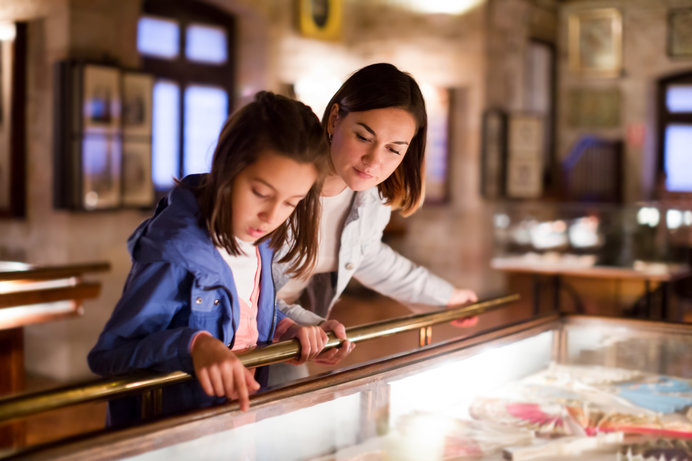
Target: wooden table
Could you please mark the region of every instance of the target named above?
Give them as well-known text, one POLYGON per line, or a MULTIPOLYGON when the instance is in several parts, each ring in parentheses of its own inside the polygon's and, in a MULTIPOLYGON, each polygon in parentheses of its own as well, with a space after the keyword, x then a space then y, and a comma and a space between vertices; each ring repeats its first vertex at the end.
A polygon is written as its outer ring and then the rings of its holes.
MULTIPOLYGON (((90 282, 82 279, 83 274, 110 270, 110 264, 105 262, 51 266, 38 266, 15 262, 0 262, 0 377, 0 395, 12 394, 22 391, 25 385, 24 366, 24 350, 23 327, 32 324, 48 322, 81 315, 83 311, 82 300, 99 296, 101 286, 99 282, 90 282)), ((19 422, 0 428, 0 447, 17 446, 23 443, 24 437, 23 423, 19 422)))
MULTIPOLYGON (((662 298, 660 318, 666 320, 680 321, 680 313, 672 313, 668 307, 670 295, 670 283, 683 278, 690 276, 692 272, 689 266, 668 264, 645 265, 641 268, 627 267, 575 265, 557 262, 553 263, 527 261, 524 257, 499 257, 491 259, 491 268, 509 273, 522 273, 531 275, 533 282, 533 301, 534 316, 540 312, 539 295, 542 283, 542 278, 548 278, 553 286, 553 309, 557 312, 561 311, 560 296, 564 277, 576 277, 609 280, 634 280, 643 282, 645 300, 646 318, 652 319, 654 315, 652 308, 652 284, 659 284, 662 288, 662 298)), ((577 310, 579 311, 578 293, 573 293, 577 300, 577 310)))

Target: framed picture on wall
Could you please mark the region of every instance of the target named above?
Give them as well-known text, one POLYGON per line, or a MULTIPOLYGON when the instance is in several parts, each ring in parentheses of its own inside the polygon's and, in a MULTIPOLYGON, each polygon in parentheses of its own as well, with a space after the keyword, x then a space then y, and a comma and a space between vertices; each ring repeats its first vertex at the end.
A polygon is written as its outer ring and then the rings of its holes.
POLYGON ((133 72, 124 72, 122 76, 122 121, 123 135, 127 137, 133 136, 150 138, 152 133, 152 106, 154 77, 149 74, 133 72))
POLYGON ((300 33, 305 37, 326 40, 336 40, 340 38, 342 26, 342 16, 343 0, 295 0, 297 3, 298 28, 300 33))
POLYGON ((152 205, 154 201, 154 187, 152 179, 152 155, 151 143, 146 141, 133 141, 126 139, 123 143, 122 156, 122 201, 124 206, 139 207, 148 207, 152 205))
POLYGON ((670 57, 692 58, 692 8, 678 8, 670 11, 668 15, 668 53, 670 57))
POLYGON ((81 145, 81 170, 82 200, 83 208, 87 210, 107 209, 119 206, 121 201, 121 166, 122 160, 120 137, 106 134, 93 134, 84 136, 81 145))
POLYGON ((120 110, 121 106, 120 87, 120 69, 113 67, 88 64, 83 67, 82 76, 82 124, 84 132, 93 133, 117 133, 120 129, 120 110))
POLYGON ((507 113, 500 109, 488 109, 483 113, 481 168, 481 192, 484 197, 490 199, 496 199, 505 196, 507 133, 507 113))
POLYGON ((510 114, 508 121, 508 141, 506 187, 507 198, 539 198, 543 192, 543 169, 545 142, 544 134, 545 126, 544 116, 527 113, 510 114))
POLYGON ((432 87, 425 94, 425 102, 428 115, 428 129, 426 143, 426 153, 425 204, 441 204, 447 202, 449 193, 448 186, 448 155, 449 133, 450 93, 449 89, 432 87))
POLYGON ((26 106, 26 56, 27 36, 25 23, 15 23, 15 39, 7 40, 0 40, 0 218, 16 218, 25 216, 26 134, 25 110, 26 106))
POLYGON ((622 66, 622 19, 621 12, 615 8, 600 8, 580 11, 570 14, 568 18, 568 53, 570 69, 584 76, 603 77, 616 77, 621 74, 622 66))

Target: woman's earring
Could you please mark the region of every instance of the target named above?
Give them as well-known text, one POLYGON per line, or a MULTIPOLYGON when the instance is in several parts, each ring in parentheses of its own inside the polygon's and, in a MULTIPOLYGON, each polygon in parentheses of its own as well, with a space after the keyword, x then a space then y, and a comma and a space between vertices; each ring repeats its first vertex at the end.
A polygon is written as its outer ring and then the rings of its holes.
POLYGON ((331 144, 333 139, 333 135, 334 134, 330 133, 328 135, 328 143, 331 144))

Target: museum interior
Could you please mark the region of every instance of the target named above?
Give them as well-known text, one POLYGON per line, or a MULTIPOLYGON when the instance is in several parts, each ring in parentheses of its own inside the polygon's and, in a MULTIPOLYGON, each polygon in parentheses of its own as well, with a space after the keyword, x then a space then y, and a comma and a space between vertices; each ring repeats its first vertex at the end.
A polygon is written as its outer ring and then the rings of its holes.
POLYGON ((615 452, 627 459, 659 449, 692 455, 692 362, 686 357, 692 338, 692 0, 2 0, 0 10, 0 458, 87 459, 189 457, 235 459, 482 459, 518 459, 535 449, 543 459, 612 459, 615 452), (138 427, 119 430, 105 427, 107 400, 138 380, 108 381, 83 400, 77 394, 99 379, 85 361, 121 295, 131 265, 126 240, 175 184, 174 179, 209 170, 218 133, 226 118, 264 89, 301 100, 320 117, 332 95, 355 70, 375 62, 389 62, 413 76, 421 87, 428 115, 424 204, 407 218, 394 211, 381 240, 406 257, 459 287, 475 291, 480 301, 474 326, 456 327, 435 306, 405 305, 352 280, 330 315, 348 327, 384 324, 337 367, 310 363, 308 377, 254 396, 247 414, 230 404, 166 418, 156 418, 157 385, 141 392, 155 410, 138 427), (569 379, 619 391, 611 407, 588 403, 584 388, 559 388, 561 413, 551 414, 546 386, 569 379), (627 385, 679 385, 665 413, 627 385), (518 430, 502 424, 517 416, 517 402, 541 406, 518 430), (497 396, 511 382, 515 406, 497 396), (260 435, 268 435, 286 451, 266 447, 260 435), (400 334, 394 321, 420 317, 434 323, 406 320, 400 334), (413 434, 429 434, 425 442, 413 443, 413 434), (441 364, 452 366, 451 375, 440 372, 441 364), (569 444, 578 437, 591 443, 569 444))

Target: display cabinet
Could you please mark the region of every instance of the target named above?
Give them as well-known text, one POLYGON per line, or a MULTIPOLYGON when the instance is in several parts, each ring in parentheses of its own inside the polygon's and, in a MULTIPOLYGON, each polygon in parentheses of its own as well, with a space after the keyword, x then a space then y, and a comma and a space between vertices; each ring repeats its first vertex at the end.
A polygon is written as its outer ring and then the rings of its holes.
POLYGON ((643 203, 624 206, 607 204, 559 203, 528 203, 499 206, 493 216, 494 245, 495 253, 491 263, 493 268, 507 273, 532 275, 534 309, 538 313, 539 291, 545 292, 546 284, 554 291, 553 308, 560 310, 560 290, 571 290, 570 297, 577 311, 584 311, 584 291, 595 291, 599 288, 585 284, 574 289, 574 284, 564 285, 565 278, 597 279, 617 282, 605 297, 610 304, 615 297, 624 298, 621 309, 635 311, 635 303, 639 302, 638 315, 647 318, 681 319, 682 309, 671 305, 673 282, 678 287, 677 294, 688 291, 686 279, 690 278, 690 256, 692 217, 692 210, 669 207, 659 203, 643 203), (634 298, 628 299, 628 291, 633 293, 634 298))
POLYGON ((104 433, 27 452, 17 457, 52 459, 131 459, 144 460, 187 459, 291 460, 364 460, 519 459, 532 455, 544 459, 573 459, 610 460, 646 453, 653 446, 686 451, 685 437, 692 437, 692 369, 688 355, 692 344, 692 325, 622 319, 552 314, 426 347, 300 381, 253 396, 249 412, 241 413, 234 404, 216 407, 128 429, 104 433))

